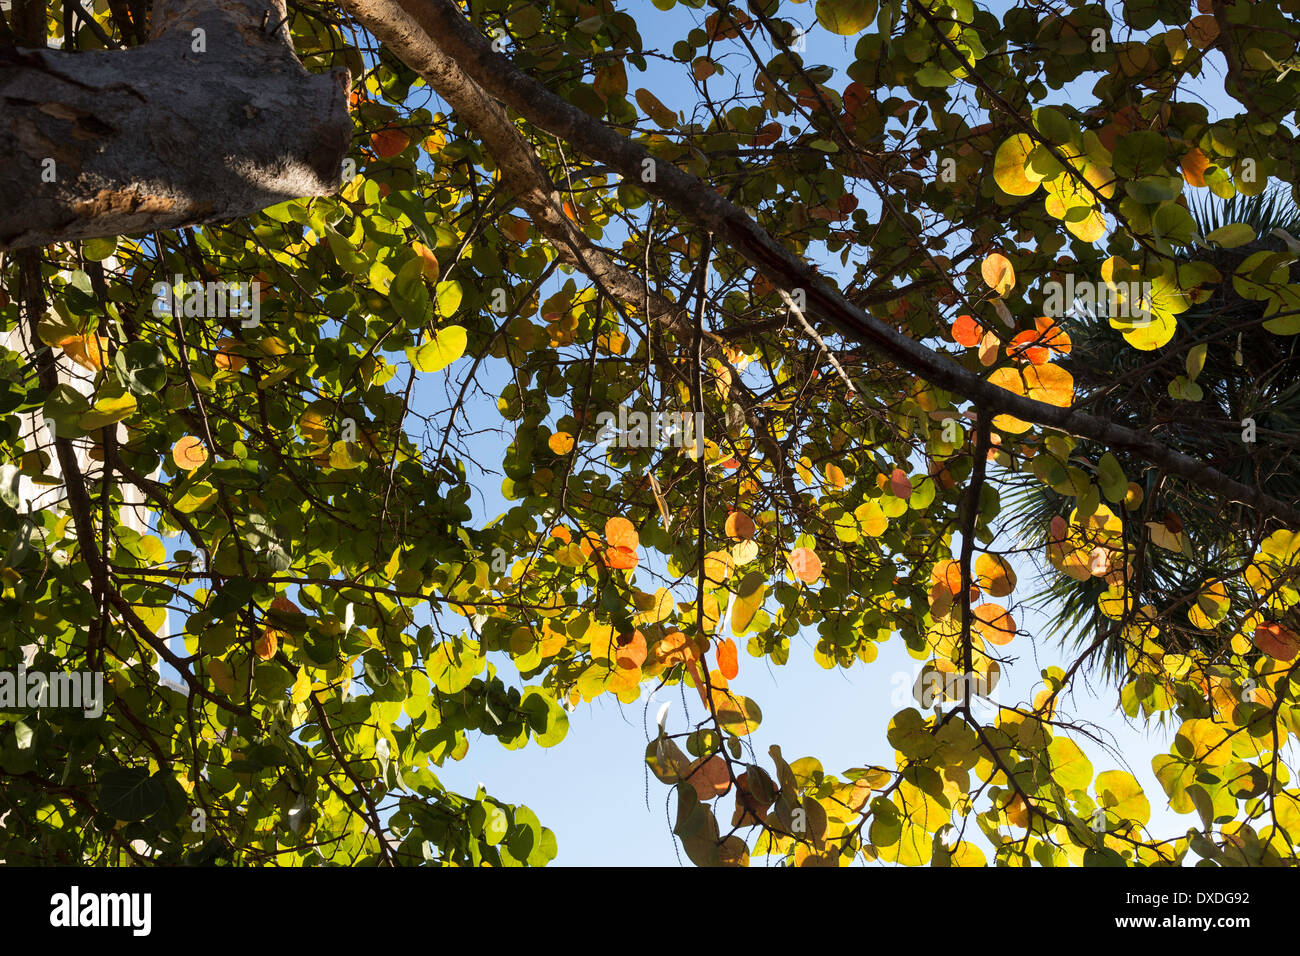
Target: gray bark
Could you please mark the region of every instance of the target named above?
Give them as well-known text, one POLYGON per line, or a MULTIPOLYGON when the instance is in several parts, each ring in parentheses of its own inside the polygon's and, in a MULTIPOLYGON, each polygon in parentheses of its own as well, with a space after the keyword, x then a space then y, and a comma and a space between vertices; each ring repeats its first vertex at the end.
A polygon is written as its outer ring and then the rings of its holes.
POLYGON ((337 191, 352 129, 347 104, 351 78, 345 69, 326 75, 309 74, 294 55, 285 23, 285 0, 155 0, 150 42, 127 50, 72 53, 46 49, 0 48, 0 194, 0 250, 39 246, 62 241, 129 234, 242 217, 291 198, 330 194, 337 191))

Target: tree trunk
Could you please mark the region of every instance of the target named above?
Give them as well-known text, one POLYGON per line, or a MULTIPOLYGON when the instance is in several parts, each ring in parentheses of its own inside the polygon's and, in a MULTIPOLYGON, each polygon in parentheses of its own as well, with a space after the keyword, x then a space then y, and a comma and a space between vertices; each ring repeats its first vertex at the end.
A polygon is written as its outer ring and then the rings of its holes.
POLYGON ((351 80, 345 69, 324 76, 307 73, 293 53, 285 20, 285 0, 155 0, 150 43, 125 50, 72 53, 44 49, 0 48, 0 153, 8 160, 0 168, 0 250, 40 246, 61 241, 136 233, 241 217, 291 198, 335 193, 352 132, 347 103, 351 80))

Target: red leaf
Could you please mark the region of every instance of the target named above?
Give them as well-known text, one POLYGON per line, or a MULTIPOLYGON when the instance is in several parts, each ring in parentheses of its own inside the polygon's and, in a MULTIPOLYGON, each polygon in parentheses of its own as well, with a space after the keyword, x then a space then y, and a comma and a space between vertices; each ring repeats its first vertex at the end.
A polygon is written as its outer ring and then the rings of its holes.
POLYGON ((893 494, 897 497, 906 500, 910 499, 913 491, 913 487, 909 478, 905 472, 898 468, 894 468, 890 478, 890 487, 893 494))

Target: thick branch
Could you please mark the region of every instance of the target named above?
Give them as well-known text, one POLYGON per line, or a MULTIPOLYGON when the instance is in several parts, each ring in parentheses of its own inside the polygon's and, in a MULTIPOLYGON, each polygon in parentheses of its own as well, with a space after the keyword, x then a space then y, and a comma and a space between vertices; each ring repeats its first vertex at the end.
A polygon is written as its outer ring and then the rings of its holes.
POLYGON ((345 69, 326 76, 307 73, 294 55, 284 23, 284 0, 157 0, 150 43, 122 51, 68 52, 42 49, 0 48, 0 151, 8 160, 0 170, 0 249, 40 246, 60 241, 136 233, 241 217, 292 198, 336 192, 352 130, 346 104, 351 81, 345 69))
MULTIPOLYGON (((622 302, 636 305, 644 300, 644 286, 633 274, 617 265, 563 213, 563 200, 534 152, 504 110, 490 95, 429 37, 422 28, 395 3, 384 0, 341 0, 343 6, 390 50, 425 79, 436 92, 446 100, 459 117, 471 127, 493 157, 505 185, 558 252, 561 261, 581 269, 622 302)), ((650 300, 651 319, 665 329, 687 336, 691 334, 690 318, 682 307, 652 294, 650 300)))
POLYGON ((745 213, 698 178, 650 155, 646 150, 559 97, 518 69, 469 23, 451 0, 343 0, 343 5, 386 44, 397 23, 402 43, 390 43, 390 49, 415 69, 422 58, 435 55, 455 65, 482 88, 536 126, 570 142, 588 156, 616 170, 734 248, 778 287, 804 290, 811 315, 866 344, 891 361, 936 385, 976 403, 991 415, 1004 413, 1114 448, 1126 449, 1168 472, 1227 500, 1241 502, 1291 527, 1300 528, 1300 509, 1226 476, 1204 462, 1169 449, 1150 436, 1093 415, 1036 401, 1003 389, 865 313, 814 272, 807 263, 781 245, 745 213), (645 161, 653 162, 656 175, 651 181, 641 180, 645 161))

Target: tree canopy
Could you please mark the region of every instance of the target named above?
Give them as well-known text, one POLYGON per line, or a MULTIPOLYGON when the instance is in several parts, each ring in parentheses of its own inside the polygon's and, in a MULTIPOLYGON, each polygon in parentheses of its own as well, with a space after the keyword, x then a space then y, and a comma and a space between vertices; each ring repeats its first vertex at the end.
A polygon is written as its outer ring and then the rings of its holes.
MULTIPOLYGON (((654 690, 685 685, 690 726, 658 722, 644 751, 687 857, 698 865, 1294 865, 1300 838, 1300 794, 1284 749, 1300 725, 1300 500, 1296 483, 1298 283, 1297 0, 1140 0, 982 5, 970 0, 469 0, 294 0, 264 4, 307 72, 350 74, 351 141, 334 194, 306 184, 300 197, 216 223, 196 181, 186 225, 90 238, 84 223, 58 241, 4 253, 0 283, 0 861, 284 865, 545 865, 557 855, 556 837, 528 807, 443 787, 438 771, 480 747, 562 746, 572 710, 605 697, 641 707, 654 690), (808 652, 823 669, 870 669, 890 641, 922 665, 913 703, 864 733, 888 741, 891 763, 823 768, 815 740, 768 740, 745 673, 808 652), (1118 719, 1150 725, 1168 737, 1146 791, 1105 739, 1064 704, 1090 674, 1103 674, 1118 719), (102 713, 6 690, 2 675, 102 674, 102 713), (1066 666, 1037 667, 1021 608, 1038 593, 1063 614, 1066 666), (1029 672, 1030 694, 983 707, 1003 677, 1029 672), (1173 833, 1152 824, 1153 803, 1187 817, 1173 833)), ((0 68, 44 44, 104 65, 151 45, 146 2, 27 3, 0 30, 0 68)), ((218 163, 245 172, 267 159, 221 152, 247 121, 233 109, 200 116, 218 163)), ((75 167, 98 133, 75 109, 41 105, 75 167)), ((183 4, 166 31, 186 35, 183 4)))

